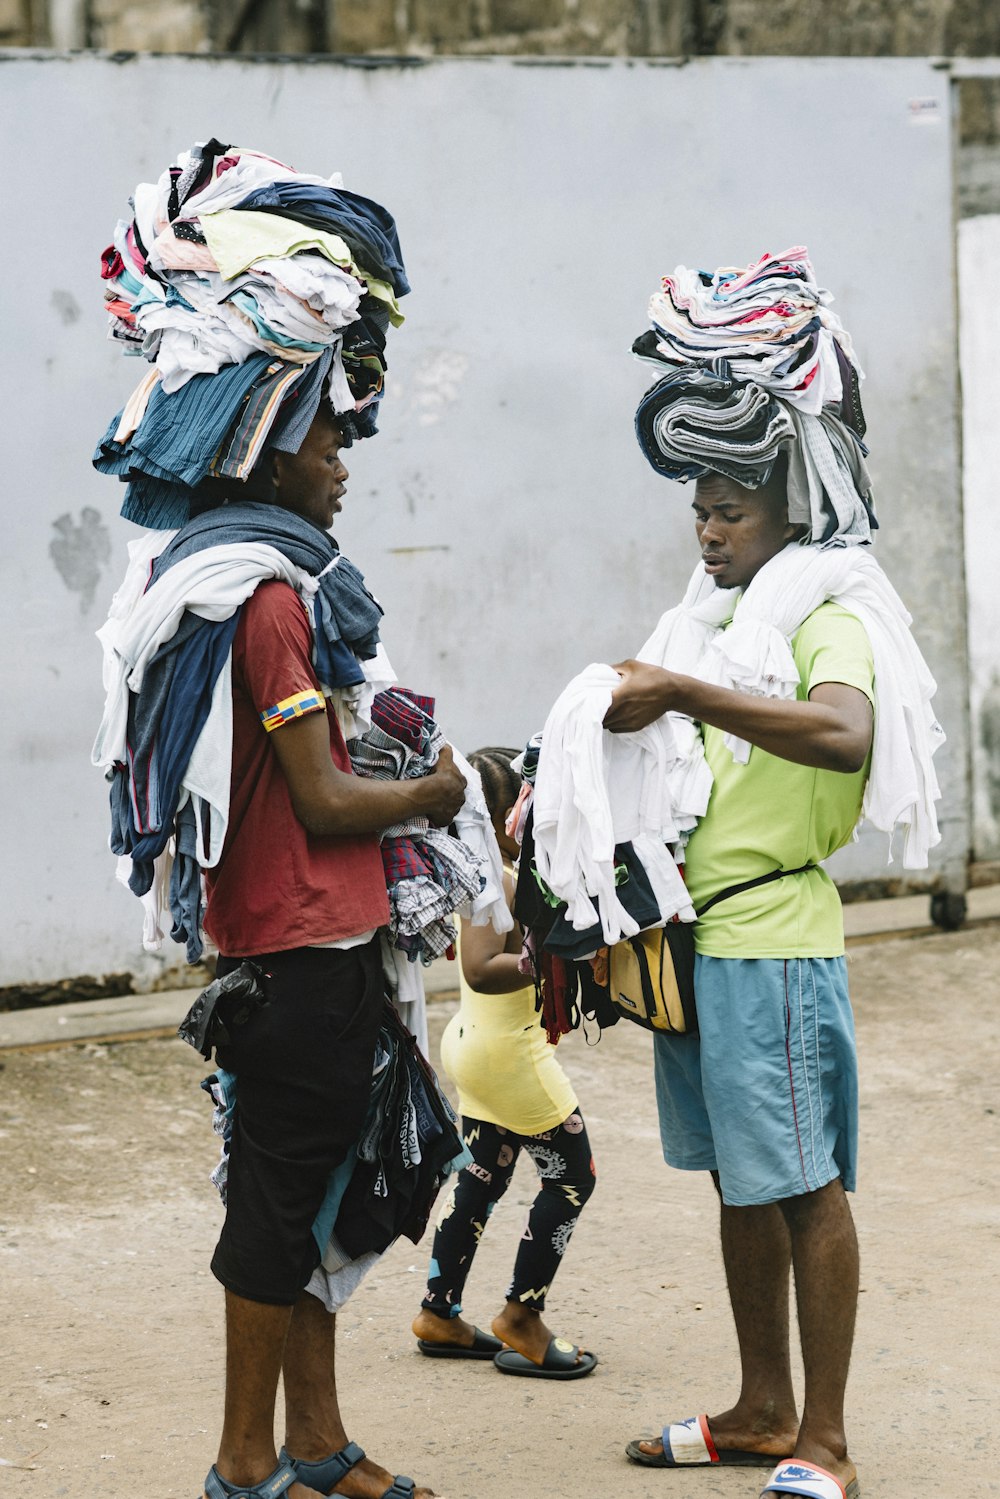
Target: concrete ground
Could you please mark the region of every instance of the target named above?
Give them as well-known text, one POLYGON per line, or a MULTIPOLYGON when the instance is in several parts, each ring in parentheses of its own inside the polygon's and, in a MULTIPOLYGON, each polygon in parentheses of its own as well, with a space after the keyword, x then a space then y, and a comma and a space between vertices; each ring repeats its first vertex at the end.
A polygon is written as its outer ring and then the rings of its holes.
MULTIPOLYGON (((221 1292, 206 1269, 221 1210, 207 1178, 218 1154, 199 1080, 208 1068, 190 1048, 155 1033, 184 1014, 185 995, 99 1002, 113 1008, 91 1016, 92 1036, 129 1034, 147 1039, 102 1041, 74 1035, 85 1017, 30 1011, 0 1021, 0 1280, 5 1308, 0 1366, 0 1499, 64 1495, 71 1499, 193 1499, 216 1449, 222 1390, 221 1292)), ((594 1376, 570 1384, 505 1379, 488 1364, 442 1364, 418 1356, 408 1326, 422 1292, 428 1245, 397 1244, 340 1315, 338 1371, 348 1429, 380 1462, 432 1484, 446 1499, 557 1498, 754 1499, 763 1476, 743 1470, 673 1473, 635 1469, 621 1454, 625 1441, 666 1421, 725 1406, 734 1395, 735 1347, 717 1247, 715 1197, 707 1180, 668 1170, 660 1160, 647 1034, 624 1022, 593 1046, 577 1033, 560 1046, 594 1143, 599 1181, 549 1300, 550 1324, 601 1356, 594 1376)), ((862 1250, 862 1297, 849 1404, 849 1430, 865 1499, 968 1499, 1000 1494, 994 1415, 1000 1398, 1000 1163, 998 989, 1000 929, 983 894, 981 924, 959 933, 885 937, 889 917, 847 908, 854 934, 849 956, 862 1059, 862 1171, 855 1207, 862 1250)), ((482 1243, 467 1289, 466 1313, 484 1326, 498 1310, 534 1179, 524 1163, 482 1243)), ((431 1006, 433 1049, 455 1002, 445 996, 431 1006)), ((919 932, 927 911, 923 900, 909 915, 896 909, 897 929, 919 932)))

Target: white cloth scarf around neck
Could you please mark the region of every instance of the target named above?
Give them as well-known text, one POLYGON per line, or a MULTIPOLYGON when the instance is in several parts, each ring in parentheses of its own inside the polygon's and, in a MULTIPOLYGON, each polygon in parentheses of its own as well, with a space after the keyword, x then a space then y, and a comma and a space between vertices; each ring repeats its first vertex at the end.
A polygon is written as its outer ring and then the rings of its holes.
MULTIPOLYGON (((926 868, 929 850, 940 841, 935 805, 941 794, 931 759, 945 736, 930 707, 937 687, 910 631, 911 617, 869 549, 856 546, 829 548, 791 544, 765 564, 742 593, 720 588, 699 563, 680 605, 664 614, 637 658, 735 691, 793 700, 799 683, 790 640, 808 616, 824 602, 833 600, 858 618, 865 629, 873 651, 876 701, 871 769, 861 815, 891 837, 897 825, 904 829, 902 861, 909 868, 926 868)), ((734 734, 724 736, 736 763, 747 763, 751 746, 734 734)))

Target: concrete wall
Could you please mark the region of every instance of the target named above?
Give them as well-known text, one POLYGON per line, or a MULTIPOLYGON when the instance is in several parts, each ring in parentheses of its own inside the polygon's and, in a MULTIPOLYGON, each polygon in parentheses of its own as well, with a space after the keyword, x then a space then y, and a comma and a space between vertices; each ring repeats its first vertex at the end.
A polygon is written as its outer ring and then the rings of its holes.
MULTIPOLYGON (((36 46, 173 53, 304 54, 426 57, 440 55, 587 57, 785 56, 908 56, 986 58, 1000 53, 1000 7, 967 0, 699 0, 296 0, 295 5, 256 0, 0 0, 0 46, 36 46)), ((968 80, 960 85, 960 138, 957 166, 958 209, 961 215, 1000 212, 1000 84, 995 80, 968 80)))
POLYGON ((1000 576, 1000 531, 997 526, 997 494, 1000 471, 1000 362, 1000 302, 992 292, 1000 278, 1000 215, 989 215, 959 224, 960 339, 963 415, 963 482, 969 610, 969 642, 973 808, 973 847, 976 860, 1000 861, 1000 655, 997 644, 1000 622, 997 581, 1000 576))
MULTIPOLYGON (((523 741, 568 679, 590 660, 614 661, 637 647, 663 608, 673 604, 694 563, 688 492, 656 478, 632 438, 632 411, 649 375, 627 353, 660 275, 680 261, 711 266, 806 242, 871 377, 864 391, 883 529, 878 550, 916 616, 916 631, 941 682, 940 715, 951 737, 938 762, 949 796, 939 871, 960 884, 967 850, 965 626, 957 450, 950 115, 947 76, 921 61, 703 61, 683 67, 619 62, 573 66, 470 60, 371 70, 329 63, 8 57, 0 63, 0 126, 4 139, 60 137, 40 183, 37 152, 2 155, 5 266, 32 266, 4 283, 4 328, 18 361, 4 364, 4 408, 11 434, 0 606, 5 652, 0 807, 4 836, 0 984, 142 966, 133 898, 113 887, 102 785, 87 760, 102 701, 95 631, 122 569, 129 526, 117 519, 120 488, 89 468, 92 445, 145 368, 105 342, 97 259, 135 182, 156 176, 184 144, 213 134, 261 146, 307 170, 344 170, 349 185, 387 203, 397 216, 414 290, 394 346, 381 436, 350 453, 352 480, 339 538, 387 604, 386 644, 403 681, 438 695, 440 718, 460 745, 523 741), (739 156, 742 140, 789 143, 766 179, 739 156)), ((869 837, 837 858, 842 879, 885 877, 885 839, 869 837)))

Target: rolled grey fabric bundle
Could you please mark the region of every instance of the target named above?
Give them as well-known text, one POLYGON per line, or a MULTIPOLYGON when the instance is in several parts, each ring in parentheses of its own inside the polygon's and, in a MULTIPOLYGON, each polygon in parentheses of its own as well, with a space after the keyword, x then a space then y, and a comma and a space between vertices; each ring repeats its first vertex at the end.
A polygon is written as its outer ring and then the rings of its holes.
POLYGON ((829 294, 817 288, 806 250, 799 248, 780 257, 768 256, 742 271, 690 272, 680 266, 649 303, 654 326, 633 342, 635 356, 668 371, 642 397, 635 416, 636 435, 645 456, 657 474, 683 482, 717 472, 752 490, 766 484, 782 452, 787 456, 789 520, 809 527, 805 539, 825 546, 869 543, 876 524, 862 436, 865 428, 859 393, 860 372, 846 330, 828 309, 829 294))
POLYGON ((732 379, 725 361, 706 369, 677 371, 661 379, 644 395, 636 414, 636 431, 643 452, 655 470, 665 477, 686 481, 715 471, 753 489, 766 483, 781 450, 795 440, 795 429, 788 413, 774 397, 754 383, 740 384, 732 379))

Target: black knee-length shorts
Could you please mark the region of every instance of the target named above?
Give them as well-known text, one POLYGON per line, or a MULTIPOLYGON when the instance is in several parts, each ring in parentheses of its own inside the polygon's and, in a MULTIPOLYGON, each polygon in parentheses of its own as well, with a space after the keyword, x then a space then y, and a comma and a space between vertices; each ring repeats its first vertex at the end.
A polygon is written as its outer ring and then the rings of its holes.
MULTIPOLYGON (((210 1268, 225 1287, 243 1298, 268 1304, 293 1305, 321 1259, 311 1228, 324 1198, 330 1172, 342 1162, 362 1131, 370 1097, 374 1052, 383 1006, 383 981, 378 937, 354 949, 305 948, 253 957, 262 970, 268 1003, 232 1032, 231 1043, 216 1050, 218 1065, 236 1074, 236 1102, 230 1148, 226 1219, 210 1268)), ((219 976, 238 966, 239 958, 219 958, 219 976)))

